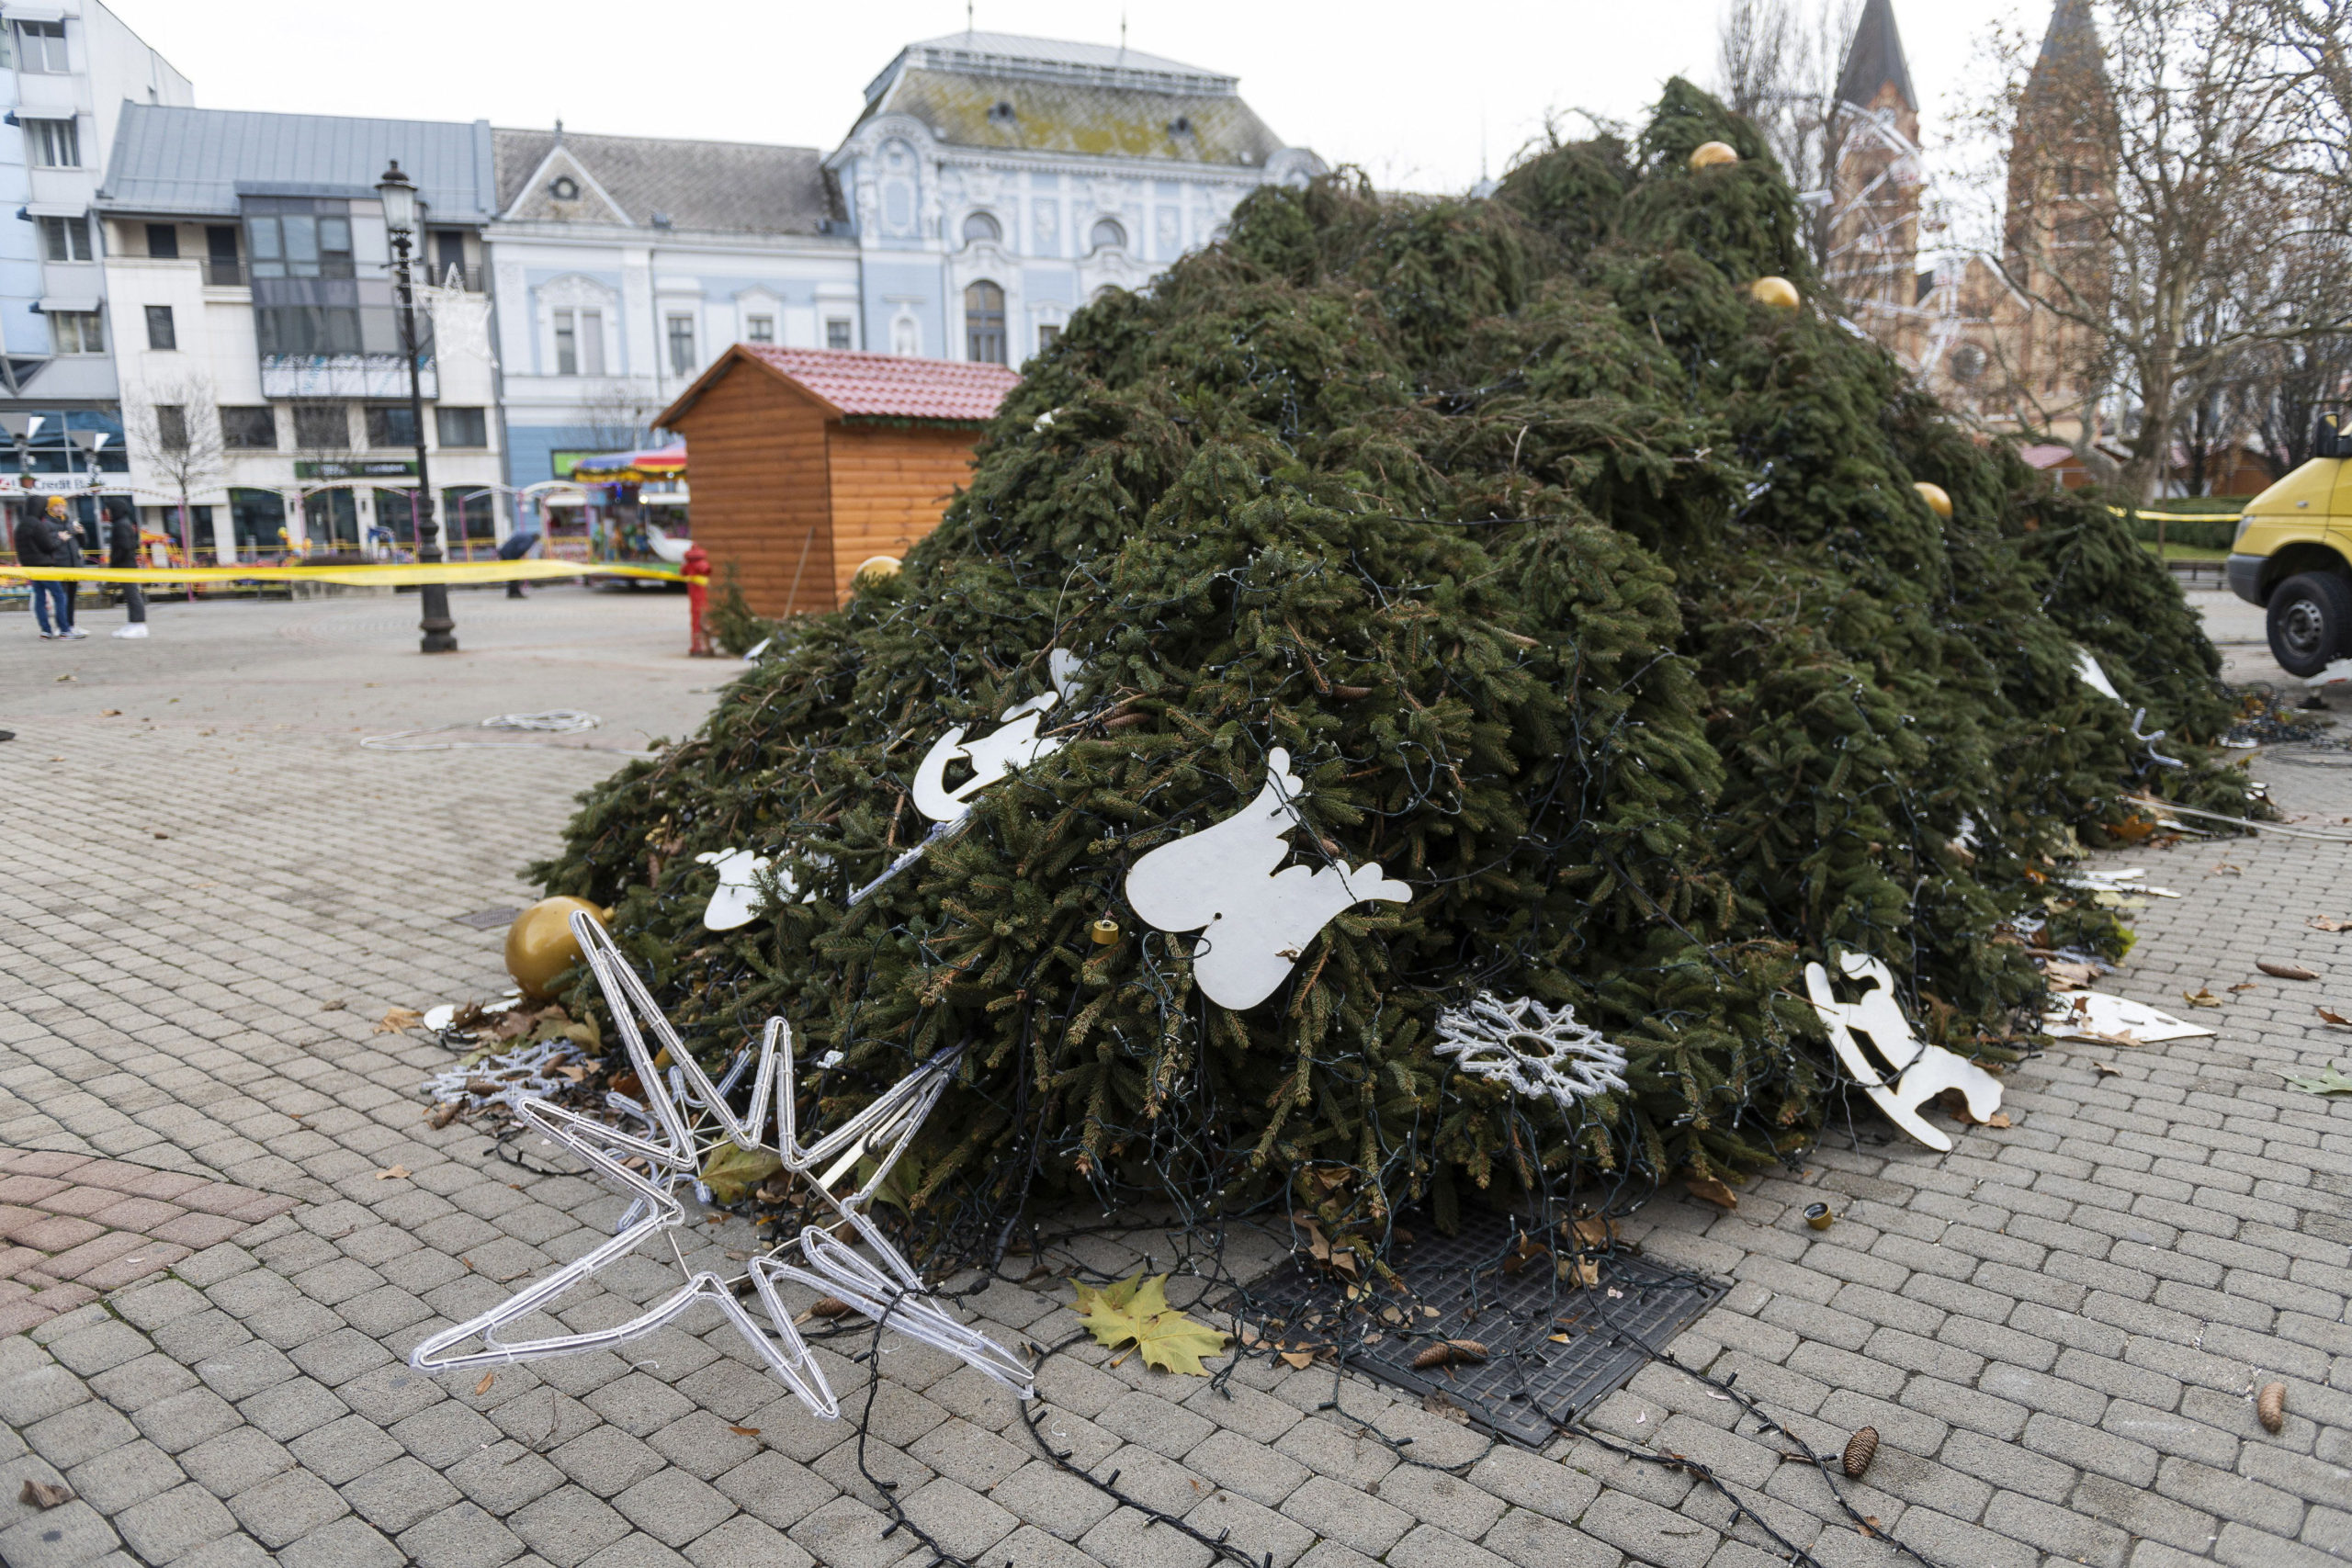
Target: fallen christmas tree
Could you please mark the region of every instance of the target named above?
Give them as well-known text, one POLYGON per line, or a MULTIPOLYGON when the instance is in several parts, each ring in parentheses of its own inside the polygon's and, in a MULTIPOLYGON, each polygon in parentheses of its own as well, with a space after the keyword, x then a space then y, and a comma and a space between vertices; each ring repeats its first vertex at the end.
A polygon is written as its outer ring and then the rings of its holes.
POLYGON ((2128 795, 2149 789, 2240 812, 2245 796, 2197 747, 2228 722, 2216 657, 2165 572, 2096 502, 2055 491, 2001 446, 1975 443, 1823 299, 1799 241, 1795 201, 1750 128, 1679 82, 1636 148, 1606 140, 1555 148, 1516 167, 1490 201, 1384 198, 1345 178, 1255 194, 1218 245, 1078 314, 1000 412, 966 493, 893 579, 868 581, 842 611, 791 622, 694 737, 591 792, 542 883, 614 907, 613 927, 696 1053, 716 1065, 777 1013, 797 1032, 805 1096, 844 1114, 944 1045, 967 1047, 896 1196, 935 1241, 985 1249, 1031 1201, 1072 1190, 1172 1198, 1188 1216, 1268 1200, 1311 1205, 1338 1234, 1374 1235, 1402 1205, 1543 1190, 1600 1203, 1785 1156, 1817 1134, 1838 1087, 1797 972, 1838 948, 1883 958, 1927 1038, 1997 1058, 2030 1028, 2043 984, 2006 920, 2113 950, 2125 939, 2105 910, 2055 897, 2048 867, 2075 842, 2145 829, 2128 795), (1278 959, 1266 1000, 1217 1006, 1190 935, 1141 919, 1126 879, 1143 856, 1239 814, 1283 770, 1298 781, 1295 863, 1406 891, 1364 895, 1278 959), (1440 1015, 1486 994, 1572 1012, 1624 1054, 1579 1097, 1521 1095, 1437 1052, 1440 1015), (985 737, 1025 703, 1048 743, 992 787, 920 775, 951 726, 985 737), (706 930, 716 855, 736 850, 775 859, 749 924, 706 930), (970 813, 854 908, 850 898, 925 838, 943 788, 970 813), (1812 306, 1787 310, 1750 296, 1761 276, 1791 278, 1812 306), (2132 725, 2140 708, 2188 768, 2162 765, 2132 725), (2115 682, 2120 705, 2076 673, 2086 648, 2115 682), (1737 163, 1690 167, 1707 140, 1736 147, 1737 163), (1949 521, 1923 502, 1917 480, 1950 493, 1949 521))

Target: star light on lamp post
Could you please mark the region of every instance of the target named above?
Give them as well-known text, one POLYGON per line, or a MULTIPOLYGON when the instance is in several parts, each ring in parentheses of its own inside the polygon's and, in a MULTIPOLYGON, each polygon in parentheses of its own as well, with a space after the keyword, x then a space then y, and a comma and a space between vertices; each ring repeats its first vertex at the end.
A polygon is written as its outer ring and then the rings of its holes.
MULTIPOLYGON (((414 447, 418 558, 421 564, 439 564, 444 558, 429 477, 422 413, 420 351, 411 261, 420 208, 416 188, 394 160, 376 186, 395 259, 394 264, 401 340, 407 365, 409 402, 414 447)), ((458 650, 447 584, 430 581, 421 585, 421 651, 430 654, 458 650)))

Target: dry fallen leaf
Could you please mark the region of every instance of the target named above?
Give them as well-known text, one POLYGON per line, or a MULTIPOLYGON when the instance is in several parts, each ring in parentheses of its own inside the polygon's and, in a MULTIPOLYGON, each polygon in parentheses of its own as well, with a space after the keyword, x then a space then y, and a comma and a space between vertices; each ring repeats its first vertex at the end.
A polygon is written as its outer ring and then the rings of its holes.
POLYGON ((2338 1026, 2352 1027, 2352 1020, 2322 1005, 2314 1010, 2324 1022, 2338 1026))
POLYGON ((2092 1065, 2098 1077, 2118 1076, 2121 1073, 2121 1069, 2108 1063, 2093 1061, 2092 1065))
POLYGON ((1073 1280, 1080 1323, 1104 1348, 1114 1349, 1132 1343, 1148 1367, 1199 1377, 1207 1375, 1201 1358, 1223 1353, 1229 1336, 1201 1324, 1168 1303, 1165 1294, 1166 1274, 1148 1277, 1139 1273, 1100 1290, 1073 1280))
POLYGON ((2305 922, 2309 928, 2325 932, 2340 932, 2352 929, 2352 920, 2337 920, 2324 917, 2312 917, 2305 922))
POLYGON ((2222 1004, 2222 999, 2211 991, 2210 987, 2206 986, 2194 992, 2183 992, 2184 998, 2192 1007, 2220 1008, 2222 1004))
POLYGON ((1736 1209, 1737 1196, 1726 1184, 1717 1178, 1689 1173, 1684 1176, 1685 1188, 1692 1196, 1727 1210, 1736 1209))
POLYGON ((2228 990, 2233 993, 2240 993, 2259 989, 2259 984, 2253 982, 2242 982, 2227 987, 2228 990))
POLYGON ((2224 862, 2216 863, 2212 868, 2213 874, 2230 875, 2243 875, 2243 868, 2233 863, 2224 862))
POLYGON ((762 1433, 763 1428, 730 1424, 729 1429, 737 1435, 746 1437, 759 1437, 762 1433))
POLYGON ((397 1164, 375 1173, 375 1179, 379 1180, 390 1179, 406 1179, 413 1174, 405 1167, 397 1164))
POLYGON ((122 710, 109 708, 101 710, 100 716, 120 716, 122 710))
POLYGON ((1312 1353, 1294 1350, 1286 1350, 1279 1353, 1281 1359, 1296 1370, 1306 1370, 1311 1366, 1314 1359, 1312 1353))
POLYGON ((19 1495, 19 1500, 23 1505, 46 1509, 53 1508, 74 1499, 74 1494, 68 1486, 28 1478, 25 1482, 19 1495))
POLYGON ((494 1371, 484 1373, 476 1384, 473 1392, 477 1397, 486 1394, 493 1385, 497 1375, 494 1371))
POLYGON ((389 1009, 371 1032, 371 1033, 401 1032, 423 1024, 423 1014, 417 1010, 396 1006, 389 1009))
POLYGON ((321 1006, 320 1011, 329 1011, 341 1010, 346 1008, 348 1004, 348 999, 344 998, 338 998, 323 1002, 321 1006))
POLYGON ((2257 960, 2256 967, 2265 973, 2279 978, 2304 981, 2315 980, 2320 977, 2317 972, 2295 963, 2267 960, 2257 960))
POLYGON ((428 1108, 425 1117, 428 1126, 437 1130, 446 1128, 458 1117, 463 1108, 458 1101, 447 1101, 428 1108))

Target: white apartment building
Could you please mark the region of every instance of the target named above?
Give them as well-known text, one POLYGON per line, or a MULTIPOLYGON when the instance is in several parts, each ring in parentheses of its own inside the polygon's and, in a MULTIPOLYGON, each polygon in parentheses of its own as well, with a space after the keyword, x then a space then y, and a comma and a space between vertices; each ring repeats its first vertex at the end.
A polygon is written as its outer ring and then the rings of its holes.
POLYGON ((503 477, 490 300, 483 289, 481 228, 491 215, 492 135, 487 125, 265 114, 129 105, 96 209, 105 222, 104 280, 112 320, 130 482, 146 525, 227 561, 302 542, 312 551, 366 552, 414 538, 418 489, 407 369, 394 304, 391 252, 375 183, 394 160, 419 187, 422 210, 415 268, 426 328, 419 361, 430 486, 446 543, 487 550, 503 532, 503 477))
MULTIPOLYGON (((0 473, 18 497, 71 494, 85 524, 94 529, 98 513, 93 489, 121 484, 127 472, 111 353, 114 334, 102 276, 104 240, 91 219, 92 202, 126 105, 188 105, 194 97, 188 81, 97 0, 10 0, 0 18, 0 411, 32 427, 22 447, 0 436, 0 473)), ((0 530, 11 530, 20 507, 41 502, 21 498, 0 502, 0 530)))

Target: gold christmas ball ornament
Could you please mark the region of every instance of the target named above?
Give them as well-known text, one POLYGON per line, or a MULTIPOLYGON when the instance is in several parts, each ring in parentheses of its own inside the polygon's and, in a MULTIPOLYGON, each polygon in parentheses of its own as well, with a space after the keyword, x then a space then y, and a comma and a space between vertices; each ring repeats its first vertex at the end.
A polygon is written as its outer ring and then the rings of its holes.
POLYGON ((1787 278, 1776 276, 1768 276, 1758 278, 1750 285, 1749 291, 1752 299, 1765 305, 1780 309, 1794 310, 1801 304, 1801 298, 1794 285, 1787 278))
POLYGON ((505 968, 529 999, 544 1001, 553 998, 555 979, 582 958, 581 948, 568 923, 571 914, 582 911, 602 922, 607 912, 584 899, 560 895, 541 901, 522 911, 510 925, 504 946, 505 968))
POLYGON ((1707 167, 1736 164, 1741 161, 1736 150, 1727 143, 1718 141, 1711 141, 1701 144, 1690 154, 1688 167, 1694 172, 1707 167))
POLYGON ((886 555, 876 555, 862 562, 855 570, 853 579, 854 583, 862 585, 869 581, 880 581, 898 576, 901 568, 900 558, 886 555))
POLYGON ((1953 513, 1953 504, 1948 492, 1939 485, 1926 481, 1916 481, 1914 487, 1928 508, 1940 518, 1950 520, 1953 513))

